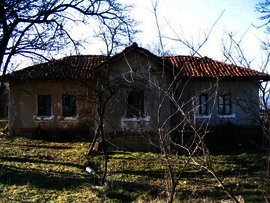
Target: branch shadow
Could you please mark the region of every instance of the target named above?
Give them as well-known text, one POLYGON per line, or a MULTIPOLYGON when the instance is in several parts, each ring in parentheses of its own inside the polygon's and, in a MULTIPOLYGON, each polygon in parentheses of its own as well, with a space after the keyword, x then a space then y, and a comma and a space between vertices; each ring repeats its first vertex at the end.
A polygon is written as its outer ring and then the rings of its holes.
POLYGON ((62 150, 66 149, 70 149, 73 147, 65 146, 54 146, 40 145, 24 144, 15 144, 9 143, 7 144, 1 143, 2 146, 5 145, 9 147, 13 145, 14 146, 26 147, 37 148, 53 149, 57 149, 61 150, 64 149, 62 150))
MULTIPOLYGON (((30 185, 38 188, 45 189, 56 190, 60 191, 64 189, 74 188, 80 186, 87 184, 95 185, 99 185, 100 181, 100 178, 96 176, 89 176, 88 174, 82 175, 76 175, 75 173, 65 172, 57 172, 55 171, 43 172, 37 169, 24 169, 20 167, 2 164, 0 164, 0 183, 6 185, 30 185)), ((162 190, 162 188, 158 186, 154 186, 150 184, 144 183, 140 183, 133 181, 129 182, 114 180, 112 180, 107 182, 109 189, 104 193, 100 191, 96 191, 98 195, 106 195, 108 198, 117 200, 123 202, 131 202, 135 201, 139 194, 144 194, 146 193, 154 197, 158 196, 162 190)), ((24 159, 18 159, 21 161, 24 159)))
POLYGON ((84 169, 84 166, 83 166, 79 164, 67 162, 62 162, 50 161, 54 159, 52 157, 44 156, 31 156, 37 158, 37 159, 30 158, 24 157, 16 157, 0 156, 0 160, 5 161, 14 162, 18 162, 23 163, 27 162, 41 164, 53 164, 65 166, 71 167, 75 167, 80 169, 84 169))
POLYGON ((108 198, 115 199, 121 202, 133 202, 137 199, 139 194, 147 194, 155 198, 155 197, 159 196, 162 190, 162 188, 161 187, 152 185, 145 183, 131 182, 121 181, 113 180, 115 181, 110 181, 108 182, 109 186, 110 189, 108 190, 106 195, 108 198))
POLYGON ((19 146, 27 147, 38 148, 54 149, 60 149, 58 150, 65 149, 70 149, 73 147, 65 146, 52 146, 42 145, 38 145, 24 144, 19 144, 19 146))
POLYGON ((194 189, 196 190, 185 189, 178 193, 177 197, 179 200, 196 199, 205 199, 210 198, 215 201, 219 201, 221 200, 228 199, 228 197, 224 191, 222 189, 215 187, 216 188, 208 189, 204 189, 200 188, 199 190, 194 189))
POLYGON ((111 174, 122 174, 133 175, 142 176, 146 176, 150 178, 164 178, 164 170, 144 170, 146 171, 142 170, 122 170, 120 171, 114 172, 111 174))
POLYGON ((11 185, 31 185, 40 188, 49 189, 62 190, 65 188, 70 188, 79 186, 87 183, 96 184, 98 181, 93 177, 85 175, 86 176, 77 176, 76 174, 72 174, 68 172, 47 172, 45 173, 35 169, 24 169, 14 166, 8 166, 0 163, 1 172, 0 170, 0 182, 4 184, 11 185))

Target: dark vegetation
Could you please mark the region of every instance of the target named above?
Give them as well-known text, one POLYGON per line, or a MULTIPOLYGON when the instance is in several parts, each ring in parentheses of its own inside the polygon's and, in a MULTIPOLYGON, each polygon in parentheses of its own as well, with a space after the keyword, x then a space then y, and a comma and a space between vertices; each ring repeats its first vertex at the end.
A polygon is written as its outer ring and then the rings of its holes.
POLYGON ((0 118, 0 131, 4 128, 5 128, 8 123, 9 122, 5 119, 7 118, 0 118))
MULTIPOLYGON (((163 157, 158 154, 138 152, 125 152, 119 151, 109 154, 110 158, 108 164, 108 176, 105 186, 99 186, 102 173, 100 170, 103 160, 102 155, 97 155, 90 159, 85 156, 89 148, 89 143, 80 141, 49 141, 17 137, 11 137, 0 135, 0 199, 4 202, 19 202, 17 201, 33 202, 131 202, 136 200, 140 202, 146 201, 165 202, 166 195, 163 191, 165 186, 164 177, 164 162, 163 157), (98 172, 94 175, 89 175, 85 170, 85 166, 90 166, 98 172)), ((243 199, 248 202, 261 202, 263 199, 261 184, 263 179, 263 155, 243 153, 239 155, 217 155, 213 156, 213 164, 216 169, 218 174, 223 180, 225 184, 233 193, 239 199, 243 199)), ((207 202, 216 202, 229 199, 213 178, 205 171, 197 166, 190 164, 184 172, 177 186, 176 200, 187 202, 200 202, 204 200, 207 202)), ((175 168, 178 169, 187 157, 183 156, 174 157, 175 168)))

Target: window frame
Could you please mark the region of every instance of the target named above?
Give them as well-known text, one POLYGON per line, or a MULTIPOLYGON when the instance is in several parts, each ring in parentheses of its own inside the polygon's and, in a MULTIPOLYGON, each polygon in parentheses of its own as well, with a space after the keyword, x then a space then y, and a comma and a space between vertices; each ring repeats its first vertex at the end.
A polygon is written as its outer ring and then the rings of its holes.
POLYGON ((226 116, 227 115, 231 115, 233 114, 232 103, 232 95, 230 94, 222 94, 218 95, 218 115, 226 116), (229 109, 229 111, 226 110, 229 109))
POLYGON ((52 96, 49 94, 40 94, 38 95, 37 96, 37 116, 49 117, 52 116, 52 96))
POLYGON ((198 104, 197 102, 197 114, 200 116, 208 116, 209 114, 209 107, 208 98, 208 94, 200 94, 199 96, 198 94, 197 100, 198 104), (204 97, 204 102, 203 100, 204 97))
POLYGON ((62 116, 65 117, 76 117, 77 115, 77 99, 76 95, 70 94, 63 94, 62 97, 62 116), (66 105, 65 102, 68 101, 68 102, 66 105), (65 100, 66 99, 68 100, 65 100))
POLYGON ((128 91, 127 100, 126 117, 127 118, 145 118, 145 114, 144 99, 145 101, 144 95, 144 91, 142 90, 133 90, 129 92, 128 91))

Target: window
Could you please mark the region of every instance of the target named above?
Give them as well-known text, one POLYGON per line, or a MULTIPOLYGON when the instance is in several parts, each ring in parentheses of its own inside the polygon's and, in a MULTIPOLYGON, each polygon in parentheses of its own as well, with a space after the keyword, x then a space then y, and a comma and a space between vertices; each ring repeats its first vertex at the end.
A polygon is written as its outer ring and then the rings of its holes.
POLYGON ((63 116, 67 117, 76 116, 76 96, 74 95, 63 95, 62 100, 62 112, 63 116))
POLYGON ((142 91, 133 91, 128 94, 127 103, 128 103, 127 110, 127 117, 130 118, 140 118, 144 117, 144 92, 142 91))
POLYGON ((38 102, 37 100, 38 104, 38 116, 50 116, 52 115, 51 100, 51 95, 38 95, 38 102))
POLYGON ((229 94, 222 94, 224 95, 219 95, 218 100, 218 114, 221 115, 231 115, 232 113, 232 106, 231 95, 229 94))
POLYGON ((198 100, 198 114, 201 115, 208 115, 208 102, 207 104, 208 100, 208 95, 206 94, 201 94, 203 95, 199 95, 198 100))

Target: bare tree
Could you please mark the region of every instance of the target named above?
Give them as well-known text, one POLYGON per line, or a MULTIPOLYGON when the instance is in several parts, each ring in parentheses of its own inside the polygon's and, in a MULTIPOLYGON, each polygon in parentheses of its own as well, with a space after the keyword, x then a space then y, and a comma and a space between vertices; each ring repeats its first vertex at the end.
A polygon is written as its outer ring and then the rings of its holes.
POLYGON ((96 100, 97 112, 97 116, 96 120, 97 124, 97 128, 95 131, 95 133, 91 144, 87 155, 89 156, 92 155, 92 152, 96 143, 99 139, 102 147, 103 157, 103 173, 101 179, 101 183, 103 186, 106 180, 107 171, 108 157, 107 142, 106 142, 104 126, 105 120, 105 115, 107 108, 108 103, 113 96, 117 93, 117 85, 112 84, 112 81, 108 80, 108 74, 105 74, 105 80, 100 80, 97 84, 95 88, 93 90, 95 94, 97 101, 96 100))
MULTIPOLYGON (((267 153, 265 165, 265 169, 266 173, 264 177, 263 179, 262 177, 263 183, 262 181, 264 195, 265 199, 266 202, 270 202, 270 127, 269 123, 270 119, 269 104, 269 95, 270 97, 269 90, 269 83, 265 83, 260 86, 261 93, 261 107, 263 111, 262 123, 261 121, 264 136, 264 140, 263 147, 266 151, 267 153)), ((266 29, 266 33, 269 34, 270 32, 270 1, 268 0, 263 0, 256 5, 256 11, 261 14, 260 20, 261 19, 263 23, 263 24, 258 27, 260 28, 262 27, 266 29)), ((265 60, 262 64, 262 70, 265 71, 270 71, 265 69, 269 66, 270 56, 269 50, 270 48, 270 43, 269 38, 265 38, 267 39, 262 40, 262 49, 265 51, 266 55, 265 60)))
MULTIPOLYGON (((259 117, 255 115, 253 118, 262 129, 263 136, 263 140, 261 148, 266 156, 264 165, 265 167, 265 173, 262 177, 262 189, 264 197, 266 202, 270 202, 269 198, 270 190, 269 186, 270 184, 270 127, 269 122, 270 118, 269 105, 269 81, 261 81, 261 83, 258 83, 260 92, 260 103, 254 104, 252 100, 248 96, 246 101, 239 101, 238 105, 242 110, 250 113, 250 115, 254 115, 252 106, 257 105, 261 112, 261 116, 259 117)), ((247 57, 243 48, 242 39, 244 35, 239 39, 241 40, 236 40, 233 33, 227 33, 227 40, 223 42, 223 54, 226 60, 233 64, 234 64, 250 68, 254 59, 250 59, 247 57)), ((265 41, 267 42, 262 42, 262 55, 264 55, 263 59, 260 63, 259 67, 262 72, 266 72, 269 65, 270 54, 268 50, 269 42, 265 41)), ((267 2, 258 4, 257 10, 265 14, 263 19, 267 19, 267 8, 270 4, 270 1, 265 1, 267 2)), ((264 24, 267 25, 268 23, 264 24)))
MULTIPOLYGON (((167 89, 163 89, 159 86, 156 86, 157 91, 160 96, 160 103, 157 115, 158 121, 158 125, 159 145, 164 158, 166 189, 167 202, 173 202, 176 194, 176 188, 180 179, 182 178, 184 172, 190 164, 192 164, 204 169, 214 177, 218 184, 231 199, 235 202, 239 202, 225 185, 220 177, 216 173, 210 154, 205 142, 205 138, 210 129, 208 128, 212 113, 216 104, 219 85, 219 79, 213 80, 210 85, 201 91, 202 92, 212 91, 211 96, 206 102, 211 104, 209 110, 210 116, 202 122, 197 122, 195 116, 199 106, 196 93, 195 95, 190 94, 188 87, 192 79, 181 79, 181 70, 186 68, 185 64, 177 70, 173 70, 171 81, 167 89), (169 99, 173 107, 172 112, 165 121, 161 119, 160 114, 166 99, 169 99), (179 151, 183 152, 187 157, 182 164, 179 164, 179 160, 175 159, 179 151), (166 122, 175 118, 176 116, 178 121, 170 128, 167 127, 166 122), (177 152, 175 155, 171 149, 172 148, 177 152), (185 98, 185 95, 189 95, 189 98, 185 98)), ((195 45, 182 37, 171 27, 171 29, 176 36, 175 38, 165 36, 166 39, 172 40, 181 45, 185 45, 189 49, 192 56, 197 55, 201 56, 200 54, 200 50, 207 42, 213 29, 223 15, 224 11, 223 11, 204 38, 201 42, 195 45)), ((163 37, 160 30, 158 15, 158 0, 153 5, 153 10, 155 18, 162 58, 166 61, 166 57, 164 53, 163 37)))
POLYGON ((264 0, 260 2, 256 5, 256 11, 260 13, 261 13, 261 17, 259 18, 263 21, 263 25, 261 26, 266 26, 267 30, 267 32, 270 32, 270 26, 269 28, 270 18, 270 1, 268 0, 264 0))
MULTIPOLYGON (((2 76, 0 80, 0 94, 4 86, 4 79, 6 74, 9 70, 11 62, 18 56, 31 59, 50 60, 53 54, 69 46, 78 54, 80 45, 82 45, 80 40, 76 39, 72 34, 73 29, 81 24, 88 25, 91 31, 97 24, 103 29, 107 29, 98 36, 104 36, 103 40, 106 44, 107 55, 108 59, 115 48, 119 46, 120 40, 125 42, 125 45, 130 43, 135 32, 135 21, 129 17, 129 11, 133 7, 118 3, 113 0, 19 0, 13 1, 5 0, 0 2, 0 72, 2 76)), ((98 100, 97 110, 98 120, 98 125, 95 136, 101 137, 104 155, 105 170, 102 180, 103 184, 106 176, 107 164, 107 155, 104 134, 103 123, 104 113, 108 101, 114 93, 114 87, 111 82, 105 82, 101 80, 94 89, 98 100)), ((109 74, 105 74, 106 79, 109 74)))
MULTIPOLYGON (((263 0, 258 3, 257 3, 256 7, 256 11, 261 14, 260 20, 262 21, 262 24, 257 27, 260 28, 265 28, 266 33, 270 33, 270 1, 268 0, 263 0)), ((262 42, 262 46, 265 50, 269 50, 270 48, 270 44, 269 39, 267 40, 263 40, 262 42)))
MULTIPOLYGON (((88 156, 91 156, 94 149, 96 143, 101 143, 102 150, 103 154, 103 173, 101 178, 101 182, 102 186, 105 183, 107 174, 107 168, 109 159, 107 145, 108 144, 104 127, 106 120, 106 112, 108 111, 108 107, 113 97, 120 91, 128 86, 122 77, 115 76, 111 73, 110 66, 110 59, 113 53, 115 53, 118 48, 125 46, 132 40, 131 32, 129 33, 126 32, 126 26, 122 21, 118 21, 113 24, 108 25, 104 24, 100 25, 100 32, 96 34, 101 40, 104 44, 106 49, 106 55, 107 59, 104 64, 102 68, 101 67, 97 76, 98 80, 95 86, 88 86, 94 93, 96 97, 96 103, 95 101, 96 111, 93 117, 97 126, 94 132, 94 136, 92 141, 89 147, 88 156)), ((133 34, 136 32, 134 30, 133 34)))
POLYGON ((14 56, 20 56, 30 58, 36 58, 48 60, 50 58, 49 53, 61 50, 69 45, 73 46, 75 51, 78 50, 79 41, 74 39, 71 34, 72 27, 76 27, 79 23, 91 25, 94 21, 90 20, 94 20, 106 26, 110 27, 110 25, 118 23, 121 24, 121 29, 124 30, 126 35, 132 35, 133 25, 132 27, 134 21, 129 17, 128 12, 131 7, 120 4, 112 0, 20 0, 14 1, 4 0, 0 2, 0 72, 2 73, 0 91, 3 89, 3 83, 5 74, 6 74, 14 56))

